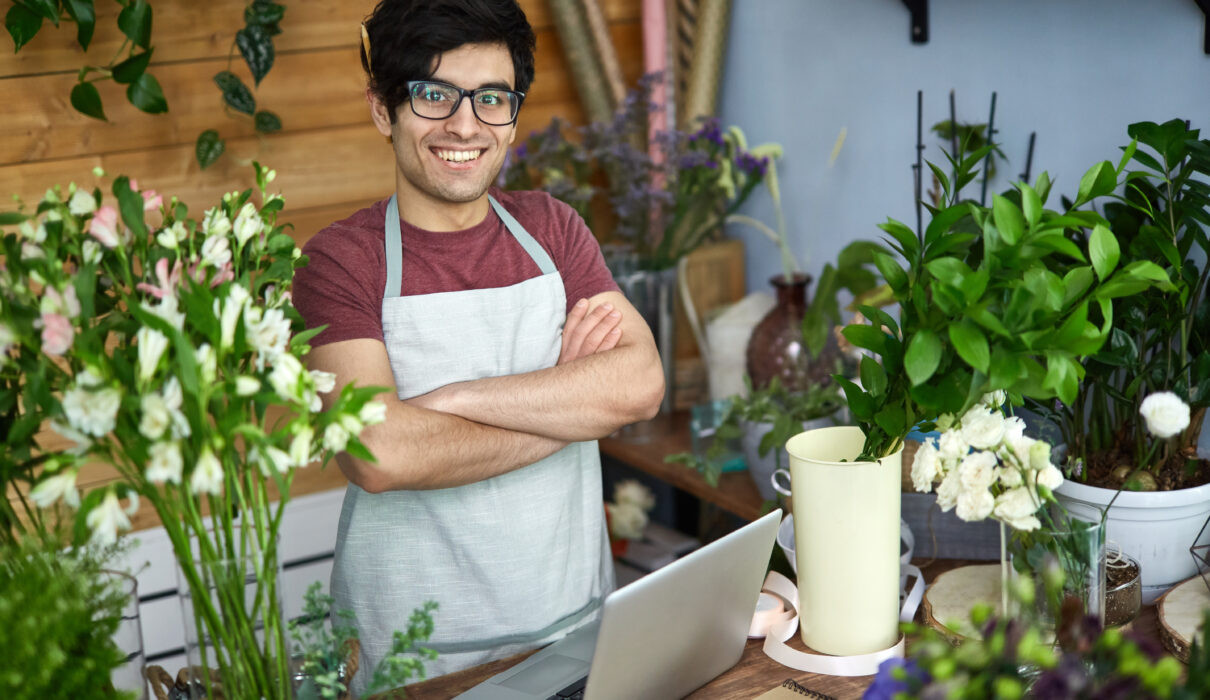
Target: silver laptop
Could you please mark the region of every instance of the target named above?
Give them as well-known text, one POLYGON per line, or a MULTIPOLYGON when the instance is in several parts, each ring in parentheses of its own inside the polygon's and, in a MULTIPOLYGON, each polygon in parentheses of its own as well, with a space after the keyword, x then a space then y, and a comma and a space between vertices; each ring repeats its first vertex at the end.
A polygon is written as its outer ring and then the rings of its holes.
POLYGON ((549 700, 581 697, 585 700, 680 699, 736 664, 742 655, 782 513, 777 510, 612 593, 605 600, 599 622, 578 629, 511 668, 456 697, 465 700, 549 700))

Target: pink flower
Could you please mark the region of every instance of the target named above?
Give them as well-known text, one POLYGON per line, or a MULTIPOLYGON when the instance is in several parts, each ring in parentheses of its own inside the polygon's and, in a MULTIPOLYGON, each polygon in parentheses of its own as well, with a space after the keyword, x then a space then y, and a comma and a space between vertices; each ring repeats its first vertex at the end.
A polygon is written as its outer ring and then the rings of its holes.
POLYGON ((140 193, 144 200, 144 211, 147 212, 159 209, 162 205, 162 197, 157 194, 155 190, 147 190, 140 193))
POLYGON ((70 321, 65 317, 56 313, 44 313, 41 318, 42 328, 42 348, 48 355, 59 356, 66 352, 71 346, 74 336, 74 329, 70 321))
MULTIPOLYGON (((53 286, 47 286, 45 290, 45 294, 49 302, 51 312, 64 314, 69 318, 73 318, 79 315, 81 308, 75 290, 75 286, 68 284, 65 293, 61 293, 53 286)), ((42 309, 46 310, 45 305, 42 309)))
POLYGON ((175 294, 175 289, 180 283, 182 265, 179 260, 174 264, 171 272, 169 272, 167 258, 161 258, 157 263, 155 269, 158 285, 153 285, 142 281, 136 286, 138 290, 146 292, 158 299, 162 299, 166 296, 175 294))
POLYGON ((107 205, 101 207, 89 222, 86 230, 103 245, 111 249, 117 246, 120 241, 118 233, 118 212, 111 206, 107 205))

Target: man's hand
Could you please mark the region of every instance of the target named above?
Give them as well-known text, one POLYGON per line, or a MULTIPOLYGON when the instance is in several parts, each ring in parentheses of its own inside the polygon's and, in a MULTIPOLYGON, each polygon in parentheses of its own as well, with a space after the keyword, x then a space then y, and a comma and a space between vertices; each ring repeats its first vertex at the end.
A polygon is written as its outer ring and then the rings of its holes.
POLYGON ((597 353, 613 349, 621 338, 621 313, 608 303, 601 304, 589 311, 589 302, 585 299, 581 299, 568 314, 563 331, 561 352, 556 365, 562 365, 568 362, 597 353))

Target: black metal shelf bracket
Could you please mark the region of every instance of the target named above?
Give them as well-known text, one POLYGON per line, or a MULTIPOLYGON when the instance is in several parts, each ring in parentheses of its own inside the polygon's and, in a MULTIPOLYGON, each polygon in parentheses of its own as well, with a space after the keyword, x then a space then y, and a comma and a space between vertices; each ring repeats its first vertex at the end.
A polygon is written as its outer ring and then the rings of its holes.
MULTIPOLYGON (((912 43, 920 44, 927 43, 929 39, 928 6, 928 0, 901 0, 910 13, 911 31, 910 37, 912 43)), ((1194 0, 1205 9, 1210 5, 1210 0, 1194 0)))
POLYGON ((1210 55, 1210 0, 1194 0, 1205 16, 1204 29, 1203 50, 1205 54, 1210 55))

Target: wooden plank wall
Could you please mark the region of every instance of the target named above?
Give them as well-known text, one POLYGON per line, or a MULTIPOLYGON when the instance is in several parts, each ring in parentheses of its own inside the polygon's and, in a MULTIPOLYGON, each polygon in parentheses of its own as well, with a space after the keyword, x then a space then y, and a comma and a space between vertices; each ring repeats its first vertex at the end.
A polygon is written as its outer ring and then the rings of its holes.
MULTIPOLYGON (((107 81, 99 84, 109 123, 79 115, 70 105, 69 94, 81 65, 103 63, 118 50, 122 38, 116 27, 117 3, 97 1, 97 31, 87 56, 76 46, 74 24, 57 29, 47 23, 35 39, 14 55, 10 37, 0 38, 0 103, 5 107, 0 132, 0 209, 10 209, 9 194, 17 194, 32 206, 52 184, 93 184, 92 168, 100 165, 111 177, 122 174, 138 178, 140 186, 179 197, 196 211, 214 205, 223 192, 251 186, 251 159, 278 170, 276 185, 287 202, 282 220, 293 223, 300 244, 325 225, 389 194, 393 187, 391 150, 371 124, 363 95, 365 81, 358 57, 359 23, 373 8, 377 0, 287 0, 281 34, 275 38, 277 61, 256 92, 258 106, 278 113, 284 130, 265 137, 256 136, 249 119, 227 117, 212 76, 229 66, 250 86, 248 70, 232 47, 233 34, 241 27, 245 0, 155 0, 152 43, 155 51, 149 70, 162 85, 170 110, 166 115, 144 115, 126 101, 123 87, 107 81), (227 154, 203 172, 192 155, 198 133, 214 127, 227 140, 227 154)), ((547 125, 554 115, 580 125, 585 119, 545 0, 519 0, 537 34, 536 78, 518 121, 518 138, 547 125)), ((628 83, 632 85, 642 71, 640 0, 600 0, 628 83)))

